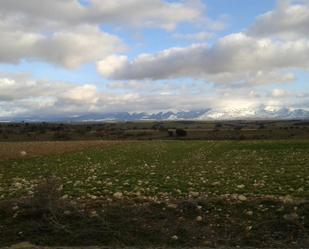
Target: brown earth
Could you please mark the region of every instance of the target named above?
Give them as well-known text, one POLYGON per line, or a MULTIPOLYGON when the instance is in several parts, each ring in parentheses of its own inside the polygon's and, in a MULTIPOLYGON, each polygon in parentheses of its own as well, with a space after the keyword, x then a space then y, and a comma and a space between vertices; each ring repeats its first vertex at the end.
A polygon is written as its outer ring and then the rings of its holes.
POLYGON ((106 141, 101 140, 97 141, 75 141, 43 142, 0 142, 0 161, 8 160, 13 159, 28 158, 37 156, 46 155, 60 154, 70 152, 81 151, 88 148, 101 148, 103 147, 118 144, 123 142, 121 141, 106 141))
MULTIPOLYGON (((23 242, 18 244, 13 245, 10 247, 0 248, 1 249, 112 249, 112 248, 116 249, 120 249, 120 248, 121 247, 105 247, 107 246, 101 247, 92 246, 88 247, 40 247, 30 244, 32 243, 27 242, 23 242)), ((165 247, 164 248, 160 247, 161 248, 155 247, 145 247, 145 249, 169 249, 165 247)), ((209 249, 205 247, 193 247, 191 248, 186 248, 187 249, 209 249)), ((231 249, 233 248, 221 247, 219 248, 224 249, 231 249)), ((245 247, 247 248, 239 248, 242 249, 256 249, 251 247, 252 248, 245 247)), ((128 249, 136 249, 133 247, 129 247, 131 248, 127 248, 128 249)), ((127 249, 122 246, 121 249, 127 249)), ((181 249, 180 247, 177 248, 181 249)), ((186 249, 184 248, 182 248, 182 249, 186 249)), ((266 249, 268 248, 263 248, 266 249)))

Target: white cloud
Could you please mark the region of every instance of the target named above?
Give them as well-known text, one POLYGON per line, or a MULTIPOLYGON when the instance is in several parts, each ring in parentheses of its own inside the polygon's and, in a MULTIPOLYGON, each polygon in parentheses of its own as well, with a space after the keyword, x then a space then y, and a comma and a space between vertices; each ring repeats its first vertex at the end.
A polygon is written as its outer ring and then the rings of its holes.
POLYGON ((110 67, 108 75, 98 67, 98 71, 104 75, 114 79, 140 80, 145 79, 150 79, 155 80, 188 77, 213 80, 218 82, 237 81, 261 84, 267 83, 284 82, 295 80, 295 76, 290 73, 281 73, 282 70, 293 69, 309 69, 309 40, 287 41, 276 41, 269 39, 256 39, 248 36, 243 33, 237 33, 219 39, 217 43, 212 46, 203 44, 190 46, 185 48, 174 48, 163 51, 156 54, 144 54, 129 62, 122 57, 119 61, 112 71, 110 67))
POLYGON ((17 0, 0 0, 1 9, 0 14, 7 18, 13 15, 18 15, 18 17, 25 25, 35 27, 41 27, 42 25, 50 27, 70 27, 87 23, 96 25, 103 24, 114 24, 123 26, 152 27, 163 28, 169 30, 173 29, 179 24, 185 22, 195 22, 202 19, 205 6, 201 0, 190 0, 174 2, 170 2, 163 0, 153 0, 149 1, 141 0, 89 0, 87 6, 83 6, 76 0, 27 0, 26 2, 17 0))
MULTIPOLYGON (((0 75, 0 118, 23 115, 62 115, 66 116, 117 111, 145 111, 175 109, 189 110, 203 108, 217 108, 223 110, 241 107, 252 109, 263 104, 273 107, 290 106, 309 107, 309 94, 289 92, 278 88, 267 93, 259 89, 258 85, 273 83, 283 83, 295 81, 297 77, 293 74, 297 70, 309 70, 309 55, 308 18, 309 6, 305 0, 298 3, 287 1, 280 1, 278 8, 259 17, 252 27, 242 33, 235 33, 219 39, 212 45, 201 43, 182 48, 172 48, 153 54, 142 54, 130 61, 128 56, 121 55, 127 48, 118 37, 103 31, 106 24, 122 28, 159 28, 171 31, 182 23, 203 24, 204 30, 222 29, 222 22, 211 20, 204 16, 205 6, 201 0, 170 1, 166 0, 89 0, 87 6, 83 6, 76 0, 0 0, 0 63, 17 63, 24 60, 44 61, 72 69, 78 68, 81 64, 96 62, 98 72, 108 78, 116 80, 108 84, 104 91, 93 84, 75 84, 34 80, 25 76, 0 75), (213 87, 205 82, 222 83, 213 87), (189 78, 186 84, 182 78, 189 78), (258 86, 253 89, 249 84, 258 86)), ((196 42, 204 42, 213 37, 212 33, 204 32, 183 34, 175 32, 174 38, 196 42)))
POLYGON ((75 102, 79 104, 96 104, 99 100, 100 97, 96 86, 92 85, 84 85, 82 86, 76 86, 69 90, 63 94, 62 93, 62 97, 75 102))
POLYGON ((13 0, 0 0, 0 63, 17 63, 23 60, 30 60, 43 61, 64 66, 68 68, 76 68, 85 63, 101 60, 111 55, 124 52, 125 47, 121 40, 115 36, 102 31, 100 26, 108 24, 143 28, 148 27, 162 28, 168 30, 174 29, 178 24, 186 22, 195 23, 203 20, 205 6, 201 0, 191 0, 172 2, 161 0, 146 1, 142 0, 89 0, 89 5, 84 6, 77 0, 29 0, 25 1, 13 0))
POLYGON ((262 37, 275 36, 286 39, 294 39, 308 37, 309 33, 309 6, 308 1, 300 1, 300 3, 292 3, 296 1, 279 0, 277 8, 258 17, 253 25, 249 28, 248 32, 250 35, 262 37))
POLYGON ((128 62, 128 58, 125 56, 120 56, 112 55, 103 60, 97 62, 97 67, 98 71, 102 73, 103 75, 108 77, 112 75, 116 69, 117 70, 120 69, 125 66, 128 62))
POLYGON ((147 82, 148 89, 133 88, 121 93, 116 89, 100 90, 97 86, 90 84, 81 85, 69 83, 61 82, 37 81, 30 78, 9 76, 0 78, 0 120, 6 120, 16 117, 51 118, 64 117, 68 118, 72 116, 85 115, 95 113, 120 112, 124 111, 135 112, 139 112, 143 111, 150 112, 173 109, 176 110, 193 110, 207 108, 212 108, 219 112, 225 113, 229 110, 235 112, 238 110, 242 112, 246 109, 251 112, 256 108, 262 105, 275 107, 279 108, 283 106, 309 108, 309 93, 288 92, 283 89, 276 89, 268 93, 264 91, 247 89, 237 88, 232 91, 216 89, 212 89, 212 91, 204 91, 196 89, 198 91, 183 91, 179 89, 176 91, 171 88, 166 88, 158 90, 154 90, 151 81, 147 82))
POLYGON ((288 73, 281 71, 263 71, 259 70, 261 71, 240 72, 236 73, 218 73, 213 75, 209 75, 207 76, 207 80, 215 83, 230 84, 246 84, 261 85, 275 83, 287 83, 297 80, 296 76, 292 73, 288 73))
POLYGON ((98 60, 117 52, 123 52, 125 47, 118 37, 102 32, 98 28, 91 26, 85 26, 76 28, 65 32, 61 31, 48 35, 42 35, 42 34, 10 30, 2 30, 0 24, 0 36, 2 37, 0 41, 0 62, 5 63, 16 63, 23 59, 44 61, 64 66, 68 68, 77 68, 82 64, 98 60))
POLYGON ((271 94, 272 97, 276 98, 280 98, 287 97, 292 95, 291 93, 283 89, 274 89, 271 94))
POLYGON ((122 81, 114 81, 116 82, 111 82, 107 84, 107 87, 111 89, 134 89, 139 90, 144 89, 149 87, 152 82, 142 81, 126 81, 128 82, 122 81))
POLYGON ((88 18, 101 23, 108 23, 110 22, 123 25, 129 25, 139 27, 156 27, 171 30, 175 28, 177 24, 185 22, 195 22, 199 20, 203 17, 204 4, 199 0, 191 0, 174 2, 170 2, 159 0, 146 1, 144 0, 130 0, 124 1, 116 0, 91 0, 91 6, 89 10, 88 18))

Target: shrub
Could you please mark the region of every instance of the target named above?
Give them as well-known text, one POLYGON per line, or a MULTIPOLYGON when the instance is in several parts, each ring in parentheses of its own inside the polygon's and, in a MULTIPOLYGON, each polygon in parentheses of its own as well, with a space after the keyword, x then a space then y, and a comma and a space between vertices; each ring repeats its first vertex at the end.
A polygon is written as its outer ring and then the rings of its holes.
POLYGON ((182 137, 187 136, 187 131, 183 129, 176 129, 176 134, 177 136, 181 136, 182 137))

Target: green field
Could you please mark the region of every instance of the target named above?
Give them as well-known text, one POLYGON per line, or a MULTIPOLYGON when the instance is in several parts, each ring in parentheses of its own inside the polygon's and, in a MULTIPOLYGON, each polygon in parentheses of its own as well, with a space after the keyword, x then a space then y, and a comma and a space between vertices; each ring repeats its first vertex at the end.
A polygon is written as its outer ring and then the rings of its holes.
POLYGON ((3 161, 0 167, 0 199, 9 199, 31 194, 36 185, 43 179, 50 176, 55 176, 62 184, 65 197, 91 198, 112 197, 116 193, 121 193, 123 198, 134 196, 152 198, 178 198, 190 195, 198 196, 217 196, 239 194, 247 196, 263 196, 268 195, 281 196, 290 195, 296 197, 309 198, 309 141, 214 141, 147 141, 113 145, 99 149, 90 149, 79 152, 73 152, 62 155, 39 156, 32 158, 3 161))
POLYGON ((68 142, 46 143, 0 143, 0 155, 4 155, 0 160, 0 246, 6 246, 24 241, 28 241, 38 245, 67 246, 84 246, 95 245, 124 247, 125 246, 191 247, 198 246, 214 247, 221 246, 242 246, 282 248, 309 248, 309 141, 271 141, 154 141, 109 143, 68 142), (20 150, 26 150, 26 154, 22 156, 20 150))

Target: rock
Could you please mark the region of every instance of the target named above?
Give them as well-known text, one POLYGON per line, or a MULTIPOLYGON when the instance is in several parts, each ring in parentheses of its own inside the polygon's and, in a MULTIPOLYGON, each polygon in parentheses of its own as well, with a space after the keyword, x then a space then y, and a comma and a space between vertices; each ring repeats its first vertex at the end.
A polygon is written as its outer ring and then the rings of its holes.
POLYGON ((247 211, 246 213, 248 216, 252 216, 253 215, 253 211, 247 211))
POLYGON ((10 249, 32 249, 36 248, 35 246, 28 242, 21 242, 23 243, 19 243, 11 246, 10 249))
POLYGON ((189 195, 195 198, 199 197, 200 193, 199 195, 199 192, 190 192, 189 195))
POLYGON ((245 188, 245 185, 241 184, 242 185, 238 185, 237 188, 241 189, 245 188))
POLYGON ((246 201, 247 199, 247 197, 243 195, 239 195, 238 198, 240 201, 246 201))
POLYGON ((64 210, 64 215, 68 216, 71 215, 71 211, 67 210, 65 212, 64 210))
POLYGON ((282 217, 286 220, 289 221, 295 221, 299 219, 299 217, 297 213, 291 213, 290 214, 286 214, 282 217))
POLYGON ((203 217, 201 216, 197 216, 196 219, 197 222, 202 222, 203 221, 203 217))
POLYGON ((281 200, 284 202, 282 203, 289 204, 290 204, 294 202, 293 198, 289 195, 285 195, 287 196, 281 197, 281 200))
POLYGON ((123 195, 121 192, 117 192, 113 194, 113 197, 117 199, 122 199, 123 195))
POLYGON ((247 232, 251 231, 253 227, 251 226, 247 226, 246 229, 247 232))
POLYGON ((174 240, 178 240, 178 236, 176 235, 175 235, 171 237, 173 241, 174 240))
POLYGON ((213 246, 213 242, 211 241, 206 240, 202 242, 202 244, 203 246, 212 248, 213 246))
POLYGON ((168 203, 167 208, 172 209, 177 209, 178 205, 177 207, 177 204, 169 204, 168 203))
POLYGON ((99 216, 95 210, 94 210, 90 212, 89 217, 91 218, 95 218, 99 216))
POLYGON ((25 156, 27 156, 27 152, 25 151, 20 151, 20 155, 24 157, 25 156))

